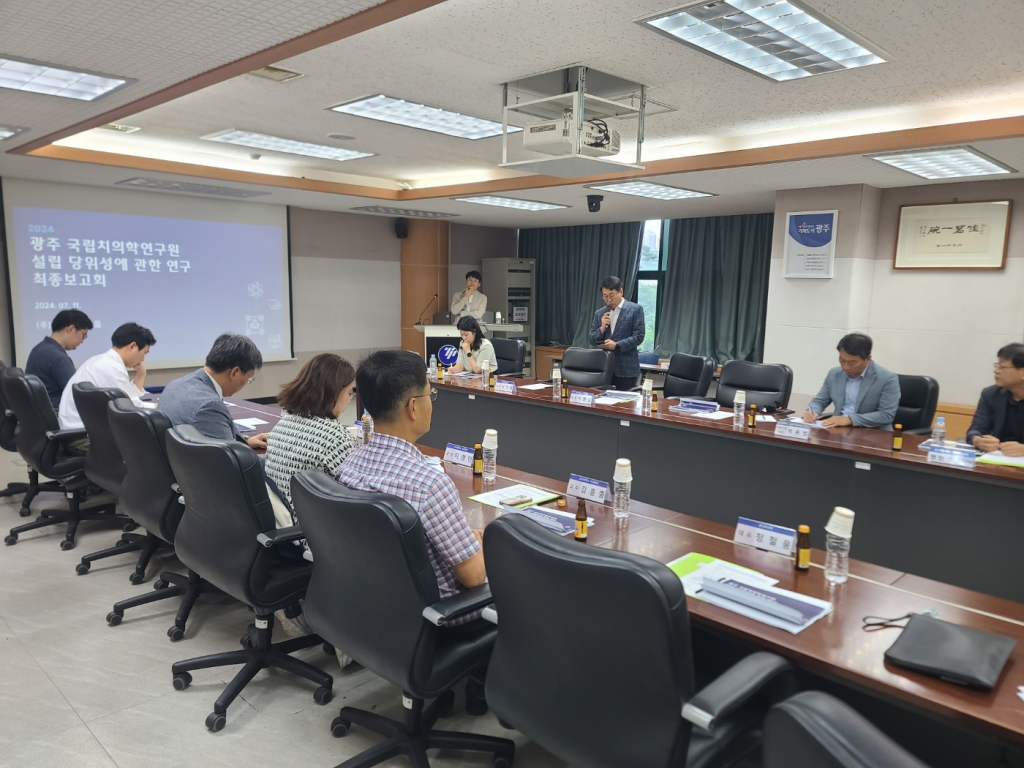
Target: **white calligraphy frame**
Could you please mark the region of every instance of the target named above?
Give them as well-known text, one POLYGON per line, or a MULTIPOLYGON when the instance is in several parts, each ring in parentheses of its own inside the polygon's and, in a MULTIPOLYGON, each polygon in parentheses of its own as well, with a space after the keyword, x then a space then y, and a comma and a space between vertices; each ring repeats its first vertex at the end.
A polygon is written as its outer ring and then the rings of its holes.
POLYGON ((1005 267, 1012 202, 1008 199, 966 202, 949 202, 924 205, 905 205, 900 207, 898 229, 893 260, 893 269, 947 269, 970 270, 999 270, 1005 267), (917 222, 924 220, 953 222, 963 218, 991 217, 992 224, 987 253, 914 254, 913 249, 913 235, 917 222))
POLYGON ((788 278, 813 279, 831 279, 834 275, 834 266, 838 227, 839 210, 823 210, 817 211, 787 212, 784 233, 783 277, 788 278), (815 214, 832 214, 832 235, 827 254, 828 261, 827 272, 811 272, 799 270, 791 263, 791 249, 795 247, 789 235, 790 221, 795 216, 817 215, 815 214))

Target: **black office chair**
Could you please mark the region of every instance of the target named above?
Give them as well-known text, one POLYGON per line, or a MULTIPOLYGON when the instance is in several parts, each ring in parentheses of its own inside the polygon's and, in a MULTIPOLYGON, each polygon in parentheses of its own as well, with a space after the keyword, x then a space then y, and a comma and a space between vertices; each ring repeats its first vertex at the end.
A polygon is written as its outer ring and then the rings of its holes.
POLYGON ((664 397, 705 397, 710 387, 715 369, 714 360, 709 357, 677 353, 671 357, 664 384, 662 388, 664 397))
MULTIPOLYGON (((8 483, 5 489, 0 489, 0 498, 25 493, 19 513, 23 518, 31 514, 30 505, 39 492, 64 492, 58 483, 51 481, 40 483, 38 474, 34 469, 28 468, 28 483, 16 482, 8 483)), ((12 410, 9 408, 2 384, 3 379, 2 375, 7 366, 0 360, 0 449, 13 453, 17 453, 16 435, 18 421, 12 410)))
POLYGON ((707 768, 732 764, 757 747, 761 720, 769 705, 792 692, 793 680, 788 662, 770 653, 755 653, 743 659, 700 691, 696 691, 686 597, 679 577, 661 563, 637 555, 587 546, 561 538, 521 515, 505 515, 487 526, 483 538, 488 575, 497 613, 498 635, 487 674, 486 691, 489 707, 501 719, 569 764, 594 768, 641 766, 648 768, 707 768))
POLYGON ((592 388, 610 388, 614 366, 614 359, 612 353, 606 350, 571 347, 564 351, 561 364, 561 377, 570 385, 592 388))
POLYGON ((495 351, 496 363, 496 374, 501 376, 522 377, 525 363, 526 345, 521 339, 492 338, 491 341, 495 351))
POLYGON ((182 691, 192 683, 191 670, 244 664, 215 702, 214 711, 206 719, 207 728, 217 732, 225 726, 227 708, 262 668, 275 667, 309 679, 320 686, 313 695, 317 704, 326 704, 332 697, 333 677, 313 665, 290 656, 292 652, 324 642, 316 634, 271 644, 275 610, 287 609, 286 615, 297 616, 299 600, 305 596, 313 564, 300 559, 285 558, 276 551, 278 545, 290 545, 304 536, 298 527, 277 530, 261 463, 251 448, 239 441, 207 438, 187 424, 166 431, 168 459, 184 496, 185 510, 174 536, 176 554, 188 568, 201 574, 225 593, 251 606, 257 617, 242 639, 243 649, 175 662, 172 666, 173 686, 182 691))
POLYGON ((129 518, 114 513, 116 500, 109 493, 92 496, 83 507, 91 483, 84 473, 85 457, 68 452, 63 441, 86 436, 86 430, 61 430, 44 386, 37 376, 24 374, 19 368, 8 368, 2 373, 4 390, 11 408, 18 420, 16 441, 19 453, 29 466, 41 475, 58 482, 66 494, 68 510, 43 510, 36 520, 11 529, 5 540, 6 545, 15 545, 21 533, 63 523, 66 524, 65 537, 60 543, 61 550, 69 550, 75 546, 75 536, 80 522, 84 520, 101 520, 122 525, 134 525, 129 518))
MULTIPOLYGON (((144 580, 146 568, 152 555, 159 549, 171 547, 184 509, 180 494, 174 490, 175 479, 167 457, 165 435, 172 425, 166 414, 158 410, 138 408, 128 399, 123 397, 108 404, 110 429, 125 460, 126 474, 121 486, 119 503, 123 511, 148 531, 140 556, 130 580, 134 583, 144 580)), ((120 624, 127 609, 179 596, 181 600, 174 623, 167 631, 168 638, 176 642, 184 637, 187 620, 198 597, 207 592, 220 592, 192 570, 186 575, 170 572, 162 572, 152 591, 116 602, 105 618, 111 627, 120 624)))
POLYGON ((898 374, 901 396, 894 423, 902 426, 904 433, 919 434, 926 434, 930 432, 938 402, 939 392, 939 383, 931 377, 898 374))
POLYGON ((776 705, 769 711, 764 723, 763 768, 929 768, 896 744, 850 707, 830 695, 817 691, 806 691, 776 705))
POLYGON ((345 736, 353 723, 388 737, 386 741, 347 761, 337 768, 368 768, 403 753, 413 766, 428 767, 426 749, 453 749, 494 753, 493 766, 511 767, 515 745, 508 740, 486 736, 433 730, 436 719, 453 708, 452 686, 486 665, 494 639, 495 628, 485 622, 446 630, 448 623, 479 610, 491 601, 486 584, 441 601, 421 521, 410 505, 397 497, 351 490, 314 469, 293 476, 291 487, 296 513, 316 561, 305 602, 305 615, 311 627, 368 668, 404 691, 405 725, 371 712, 344 706, 331 726, 334 736, 345 736), (426 710, 424 700, 436 697, 426 710))
POLYGON ((715 399, 720 406, 732 408, 737 390, 745 390, 747 408, 751 405, 772 410, 787 410, 792 389, 793 373, 789 366, 782 364, 768 364, 737 360, 730 360, 723 364, 715 399))

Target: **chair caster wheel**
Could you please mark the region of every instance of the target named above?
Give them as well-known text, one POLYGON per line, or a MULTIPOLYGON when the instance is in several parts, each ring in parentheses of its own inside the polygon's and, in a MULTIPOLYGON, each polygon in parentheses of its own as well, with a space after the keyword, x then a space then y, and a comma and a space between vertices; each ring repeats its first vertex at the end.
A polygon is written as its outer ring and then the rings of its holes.
POLYGON ((76 571, 77 575, 86 575, 90 570, 90 563, 81 563, 76 566, 76 571))
POLYGON ((189 687, 192 682, 192 676, 187 672, 182 672, 173 676, 172 682, 174 689, 179 691, 184 690, 189 687))
POLYGON ((153 589, 158 591, 164 589, 166 589, 169 585, 169 583, 161 579, 159 579, 153 583, 153 589))
POLYGON ((474 716, 481 716, 487 713, 489 708, 487 703, 485 700, 471 697, 467 697, 465 707, 467 714, 474 716))
POLYGON ((29 517, 31 514, 31 509, 28 507, 23 507, 19 509, 19 515, 22 517, 29 517))
POLYGON ((324 705, 330 702, 333 699, 332 688, 324 686, 320 686, 314 693, 314 702, 320 705, 324 705))
POLYGON ((66 551, 73 549, 75 546, 75 541, 66 539, 61 541, 59 546, 61 550, 66 551))
POLYGON ((226 716, 215 712, 212 712, 206 719, 206 726, 210 731, 217 732, 221 731, 226 726, 226 716))
POLYGON ((250 649, 254 647, 252 640, 248 632, 239 639, 240 644, 243 648, 250 649))
POLYGON ((115 543, 115 547, 121 547, 125 546, 129 544, 129 542, 124 540, 125 539, 120 539, 115 543))
POLYGON ((509 759, 503 756, 495 756, 492 763, 493 768, 511 768, 512 763, 509 759))
POLYGON ((322 648, 323 652, 327 655, 333 655, 335 651, 334 646, 328 642, 324 642, 322 648))
POLYGON ((333 720, 331 724, 331 732, 333 737, 338 738, 345 737, 350 732, 351 723, 339 717, 333 720))
MULTIPOLYGON (((124 532, 132 532, 138 527, 134 522, 130 522, 123 525, 122 530, 124 532)), ((124 542, 127 543, 129 542, 124 542)))
POLYGON ((15 534, 11 534, 6 536, 4 540, 5 544, 9 546, 16 544, 18 540, 18 536, 15 534))
POLYGON ((134 572, 129 575, 129 580, 131 584, 136 585, 141 584, 144 580, 145 576, 134 572))
POLYGON ((455 696, 453 691, 449 690, 439 697, 437 710, 438 718, 449 718, 454 714, 455 704, 455 696))
POLYGON ((106 619, 108 625, 112 626, 116 626, 120 624, 123 617, 123 613, 114 611, 107 614, 106 619))
POLYGON ((177 626, 173 626, 167 630, 167 635, 171 640, 176 642, 181 640, 184 636, 184 629, 177 626))

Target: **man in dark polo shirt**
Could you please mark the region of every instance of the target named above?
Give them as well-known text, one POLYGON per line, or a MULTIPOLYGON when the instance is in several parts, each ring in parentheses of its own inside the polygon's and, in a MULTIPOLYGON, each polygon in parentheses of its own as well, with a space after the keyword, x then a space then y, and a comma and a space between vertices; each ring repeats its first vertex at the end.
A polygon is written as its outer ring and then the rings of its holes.
POLYGON ((75 366, 66 351, 75 349, 87 338, 89 330, 93 329, 93 323, 85 313, 77 309, 61 310, 51 322, 52 335, 44 338, 30 353, 25 367, 25 372, 39 377, 46 389, 55 412, 59 410, 62 394, 68 382, 75 372, 75 366))
POLYGON ((979 450, 987 452, 999 450, 1008 457, 1024 457, 1024 343, 1010 343, 999 350, 994 368, 995 385, 986 388, 982 392, 974 418, 966 438, 969 443, 979 450))

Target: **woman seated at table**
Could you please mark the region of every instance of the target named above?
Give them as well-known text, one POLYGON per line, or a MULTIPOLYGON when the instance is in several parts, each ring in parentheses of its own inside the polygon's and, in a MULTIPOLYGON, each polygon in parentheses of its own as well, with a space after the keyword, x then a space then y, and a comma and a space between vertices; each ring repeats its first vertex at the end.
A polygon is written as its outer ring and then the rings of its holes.
MULTIPOLYGON (((277 399, 285 414, 267 436, 265 475, 274 484, 281 499, 291 508, 290 482, 293 475, 307 469, 317 468, 333 478, 342 462, 357 446, 356 439, 338 419, 348 406, 355 389, 355 371, 350 363, 336 354, 324 353, 314 357, 305 364, 296 378, 282 387, 277 399)), ((292 521, 278 520, 278 528, 298 523, 294 511, 290 511, 292 521)), ((301 545, 308 551, 304 540, 301 545)), ((274 518, 282 517, 278 511, 274 518)))
POLYGON ((462 318, 456 323, 462 339, 456 363, 450 370, 451 374, 466 371, 473 373, 480 373, 483 365, 487 364, 490 371, 494 371, 496 367, 496 357, 492 343, 487 339, 475 318, 467 316, 462 318))

